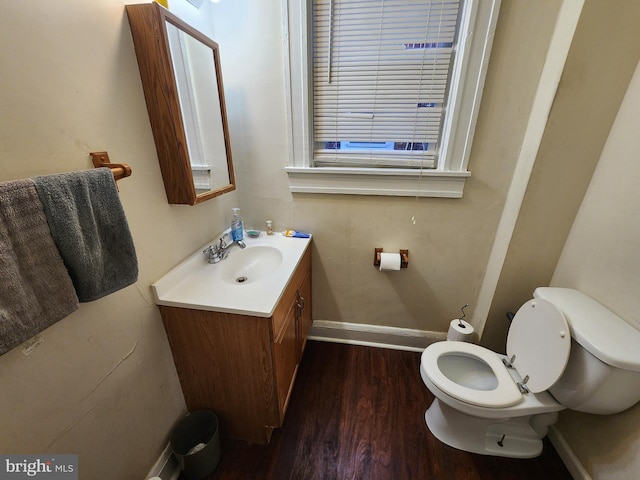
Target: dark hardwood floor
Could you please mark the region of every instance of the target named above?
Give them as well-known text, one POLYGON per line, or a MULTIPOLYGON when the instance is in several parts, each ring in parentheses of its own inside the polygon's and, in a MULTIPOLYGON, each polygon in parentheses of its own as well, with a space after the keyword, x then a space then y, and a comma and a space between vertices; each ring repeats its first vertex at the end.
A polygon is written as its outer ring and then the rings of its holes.
POLYGON ((208 480, 249 479, 341 480, 416 479, 470 480, 481 479, 504 480, 571 479, 570 475, 550 443, 546 441, 543 454, 535 459, 520 460, 485 456, 459 451, 441 443, 430 433, 424 421, 424 411, 434 398, 421 381, 419 370, 420 353, 309 341, 298 374, 283 427, 275 431, 270 444, 263 447, 223 438, 221 462, 208 480))

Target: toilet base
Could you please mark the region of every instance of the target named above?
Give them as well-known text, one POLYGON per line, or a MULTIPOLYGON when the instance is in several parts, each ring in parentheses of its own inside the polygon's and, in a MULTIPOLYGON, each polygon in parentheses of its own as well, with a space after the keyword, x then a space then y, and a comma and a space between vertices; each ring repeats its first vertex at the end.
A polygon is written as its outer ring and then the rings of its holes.
POLYGON ((432 434, 442 442, 457 449, 479 454, 517 458, 532 458, 540 455, 543 447, 542 439, 546 436, 549 425, 555 423, 557 416, 557 412, 502 419, 490 419, 477 417, 466 414, 450 407, 436 398, 427 410, 425 414, 426 423, 432 434))

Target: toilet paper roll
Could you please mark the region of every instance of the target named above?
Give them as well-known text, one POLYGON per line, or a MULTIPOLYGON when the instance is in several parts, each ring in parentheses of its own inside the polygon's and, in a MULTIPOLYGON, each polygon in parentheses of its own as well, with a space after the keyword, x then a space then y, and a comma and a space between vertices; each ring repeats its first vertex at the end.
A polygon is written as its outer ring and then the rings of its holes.
POLYGON ((379 271, 396 271, 400 270, 401 266, 401 257, 399 253, 384 253, 384 252, 380 254, 380 264, 379 271))
POLYGON ((447 335, 447 340, 452 341, 458 341, 474 343, 474 329, 472 325, 467 322, 459 319, 455 319, 451 321, 449 329, 447 335))

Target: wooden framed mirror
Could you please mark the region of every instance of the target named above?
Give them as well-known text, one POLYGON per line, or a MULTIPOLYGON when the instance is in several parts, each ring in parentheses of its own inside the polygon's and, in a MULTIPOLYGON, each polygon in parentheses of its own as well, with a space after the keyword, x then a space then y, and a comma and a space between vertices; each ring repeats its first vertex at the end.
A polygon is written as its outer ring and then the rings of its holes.
POLYGON ((126 5, 126 10, 131 30, 150 121, 167 197, 169 203, 193 205, 236 189, 228 128, 218 44, 187 24, 154 1, 146 4, 126 5))

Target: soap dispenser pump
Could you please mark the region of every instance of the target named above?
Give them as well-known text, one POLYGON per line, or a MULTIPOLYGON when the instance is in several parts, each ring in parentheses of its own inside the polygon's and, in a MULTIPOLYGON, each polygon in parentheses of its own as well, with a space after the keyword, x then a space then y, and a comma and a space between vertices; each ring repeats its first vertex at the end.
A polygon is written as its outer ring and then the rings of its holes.
POLYGON ((233 216, 231 224, 231 231, 232 241, 243 241, 243 223, 239 215, 239 208, 233 208, 233 216))

